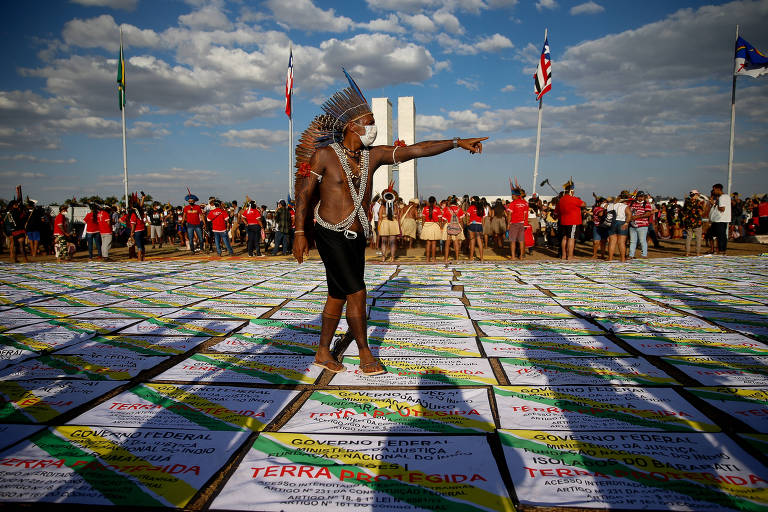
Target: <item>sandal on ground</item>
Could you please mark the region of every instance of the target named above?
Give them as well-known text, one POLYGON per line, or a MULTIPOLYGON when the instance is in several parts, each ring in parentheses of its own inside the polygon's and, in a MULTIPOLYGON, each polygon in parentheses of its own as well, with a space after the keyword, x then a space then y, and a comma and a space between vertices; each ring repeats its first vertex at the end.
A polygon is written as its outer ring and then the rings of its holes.
POLYGON ((339 373, 345 371, 346 369, 344 365, 334 359, 330 359, 321 362, 313 361, 313 365, 318 366, 327 370, 333 373, 339 373), (341 368, 334 368, 330 365, 337 365, 341 368))
POLYGON ((375 360, 370 362, 365 363, 361 363, 359 366, 364 375, 371 376, 379 375, 387 373, 383 366, 379 361, 375 360))

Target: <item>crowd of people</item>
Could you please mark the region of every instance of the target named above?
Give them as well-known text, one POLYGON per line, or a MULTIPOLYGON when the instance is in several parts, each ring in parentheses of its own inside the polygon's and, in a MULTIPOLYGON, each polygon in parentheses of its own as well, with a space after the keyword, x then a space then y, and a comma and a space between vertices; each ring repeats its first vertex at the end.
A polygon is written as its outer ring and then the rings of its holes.
MULTIPOLYGON (((546 248, 563 259, 573 259, 576 242, 592 245, 592 258, 623 261, 647 257, 649 243, 658 248, 663 240, 684 239, 685 255, 726 254, 728 241, 738 241, 755 234, 768 234, 768 195, 743 199, 737 193, 726 195, 721 184, 715 184, 707 197, 693 189, 684 200, 656 201, 643 191, 622 191, 614 197, 593 196, 589 204, 577 196, 573 182, 567 182, 559 194, 547 200, 534 194, 529 198, 523 188, 513 188, 511 198, 491 200, 475 196, 402 200, 393 189, 373 197, 369 214, 372 231, 370 244, 382 261, 395 261, 397 253, 424 244, 426 262, 458 260, 463 253, 471 261, 485 259, 486 250, 494 250, 512 259, 523 259, 536 247, 546 248)), ((28 261, 42 255, 55 254, 57 261, 70 260, 78 249, 87 250, 89 259, 107 260, 113 247, 128 247, 130 256, 143 261, 147 249, 172 245, 193 254, 234 255, 233 245, 243 246, 251 258, 291 254, 294 231, 294 206, 281 199, 273 209, 247 198, 242 206, 236 201, 225 203, 214 197, 201 205, 196 195, 188 194, 183 206, 144 201, 146 196, 132 195, 128 210, 122 205, 91 205, 81 224, 72 222, 68 204, 47 209, 31 201, 11 200, 2 212, 6 245, 12 261, 28 261)))

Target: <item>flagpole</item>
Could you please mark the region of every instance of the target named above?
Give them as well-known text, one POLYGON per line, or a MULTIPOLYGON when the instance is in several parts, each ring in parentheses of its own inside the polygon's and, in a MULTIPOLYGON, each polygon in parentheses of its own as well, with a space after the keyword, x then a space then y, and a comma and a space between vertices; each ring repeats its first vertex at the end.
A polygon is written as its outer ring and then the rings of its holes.
MULTIPOLYGON (((729 144, 728 176, 727 185, 727 194, 731 195, 734 146, 735 124, 735 105, 736 83, 737 76, 735 72, 733 72, 732 86, 731 109, 730 139, 729 144)), ((738 41, 739 33, 739 25, 736 25, 736 38, 738 41)), ((731 64, 733 67, 733 62, 731 64)))
MULTIPOLYGON (((541 128, 542 120, 542 113, 543 95, 539 98, 538 113, 537 133, 536 146, 534 168, 532 190, 532 194, 536 194, 536 189, 538 172, 540 151, 541 128)), ((549 29, 545 28, 545 41, 547 41, 548 34, 548 30, 549 29)))
MULTIPOLYGON (((124 188, 126 211, 129 207, 128 188, 127 161, 126 129, 125 114, 125 110, 126 106, 123 98, 125 98, 125 90, 122 91, 123 96, 120 101, 122 105, 121 111, 122 127, 122 140, 123 158, 124 180, 124 188)), ((122 31, 122 27, 120 27, 120 38, 121 58, 125 59, 122 53, 123 44, 122 31)), ((123 76, 123 80, 125 80, 124 75, 123 76)))

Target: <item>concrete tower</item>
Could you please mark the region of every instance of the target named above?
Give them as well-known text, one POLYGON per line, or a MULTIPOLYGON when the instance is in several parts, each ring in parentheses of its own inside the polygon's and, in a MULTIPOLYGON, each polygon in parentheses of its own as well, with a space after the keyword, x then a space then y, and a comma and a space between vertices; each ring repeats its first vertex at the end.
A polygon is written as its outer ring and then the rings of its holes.
MULTIPOLYGON (((413 97, 398 97, 398 139, 402 140, 408 145, 416 143, 415 124, 415 106, 413 97)), ((404 163, 400 163, 398 167, 398 177, 399 185, 398 192, 400 197, 407 203, 410 199, 418 197, 417 161, 415 159, 404 163)))
MULTIPOLYGON (((392 145, 394 141, 392 105, 388 98, 371 98, 371 106, 377 127, 377 137, 373 144, 376 145, 392 145)), ((383 166, 378 169, 374 175, 372 190, 372 195, 381 194, 382 191, 387 188, 393 174, 392 166, 383 166)))

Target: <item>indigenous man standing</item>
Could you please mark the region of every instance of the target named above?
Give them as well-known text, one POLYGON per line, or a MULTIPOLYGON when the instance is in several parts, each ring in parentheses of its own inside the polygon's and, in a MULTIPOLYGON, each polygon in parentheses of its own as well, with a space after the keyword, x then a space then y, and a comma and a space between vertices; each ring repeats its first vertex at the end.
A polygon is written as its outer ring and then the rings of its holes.
POLYGON ((347 304, 346 316, 350 331, 358 346, 361 371, 368 376, 385 373, 383 366, 373 356, 367 343, 366 290, 364 279, 365 250, 370 232, 370 222, 366 214, 369 208, 374 171, 382 166, 438 154, 459 147, 474 153, 481 153, 484 138, 458 139, 420 142, 410 146, 372 146, 377 133, 372 111, 357 84, 347 75, 350 86, 331 97, 322 107, 324 114, 315 118, 301 137, 296 150, 297 182, 297 204, 293 253, 298 262, 302 262, 308 250, 307 236, 312 234, 326 270, 328 289, 328 297, 323 311, 320 342, 315 358, 315 364, 336 373, 346 370, 330 353, 330 343, 339 321, 343 307, 347 304))

